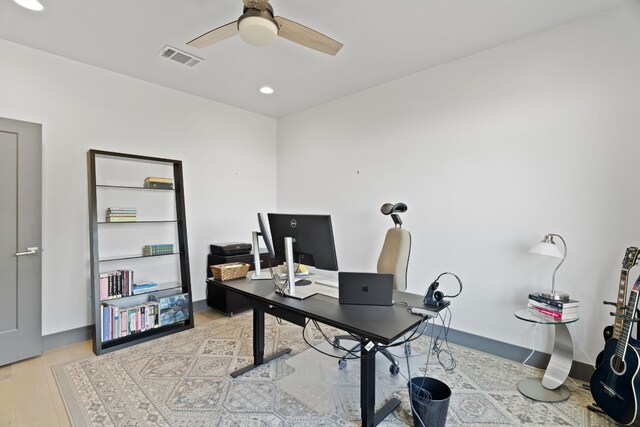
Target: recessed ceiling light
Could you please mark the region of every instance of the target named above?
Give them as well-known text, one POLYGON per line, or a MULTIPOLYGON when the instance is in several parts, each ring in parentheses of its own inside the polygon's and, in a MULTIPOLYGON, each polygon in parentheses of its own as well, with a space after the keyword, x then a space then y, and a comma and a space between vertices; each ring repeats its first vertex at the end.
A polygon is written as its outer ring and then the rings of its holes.
POLYGON ((25 8, 35 11, 42 11, 44 7, 43 6, 38 0, 14 0, 14 2, 25 8))
POLYGON ((260 92, 264 94, 271 94, 275 91, 270 87, 266 86, 264 86, 260 88, 260 92))

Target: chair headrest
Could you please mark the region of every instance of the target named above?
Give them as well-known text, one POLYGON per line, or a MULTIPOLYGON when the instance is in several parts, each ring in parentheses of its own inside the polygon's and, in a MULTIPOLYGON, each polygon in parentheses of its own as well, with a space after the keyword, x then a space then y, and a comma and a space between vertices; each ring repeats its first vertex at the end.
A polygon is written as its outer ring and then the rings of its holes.
POLYGON ((399 202, 394 204, 390 203, 387 203, 383 204, 380 210, 384 215, 388 215, 398 213, 402 213, 406 212, 408 208, 406 204, 401 202, 399 202))

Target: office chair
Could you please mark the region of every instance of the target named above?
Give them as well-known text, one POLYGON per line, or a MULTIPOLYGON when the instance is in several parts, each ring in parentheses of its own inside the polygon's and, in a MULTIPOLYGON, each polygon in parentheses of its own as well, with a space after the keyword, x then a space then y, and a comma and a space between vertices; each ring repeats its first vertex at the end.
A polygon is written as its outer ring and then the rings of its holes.
MULTIPOLYGON (((385 216, 390 214, 395 226, 387 231, 377 264, 377 273, 389 273, 393 274, 393 283, 394 289, 402 291, 406 290, 407 284, 407 275, 411 246, 411 234, 405 229, 401 228, 402 222, 398 214, 402 213, 407 211, 407 205, 403 203, 386 203, 381 207, 381 211, 385 216)), ((394 376, 400 372, 399 363, 393 355, 386 349, 383 349, 379 352, 384 355, 391 363, 389 370, 394 376)), ((347 352, 338 362, 340 369, 345 369, 347 365, 347 356, 355 353, 360 350, 360 343, 347 352)), ((334 337, 334 347, 340 348, 340 340, 352 340, 356 339, 350 335, 342 335, 334 337)), ((411 351, 409 343, 405 343, 405 353, 408 355, 411 351)))

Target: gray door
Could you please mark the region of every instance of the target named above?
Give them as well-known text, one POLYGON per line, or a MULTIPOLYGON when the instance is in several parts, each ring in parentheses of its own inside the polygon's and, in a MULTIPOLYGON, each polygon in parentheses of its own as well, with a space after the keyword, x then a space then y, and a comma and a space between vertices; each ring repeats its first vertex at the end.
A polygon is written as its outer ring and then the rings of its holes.
POLYGON ((42 148, 41 125, 37 124, 0 118, 0 366, 41 354, 42 350, 41 301, 41 173, 42 168, 41 157, 42 148))

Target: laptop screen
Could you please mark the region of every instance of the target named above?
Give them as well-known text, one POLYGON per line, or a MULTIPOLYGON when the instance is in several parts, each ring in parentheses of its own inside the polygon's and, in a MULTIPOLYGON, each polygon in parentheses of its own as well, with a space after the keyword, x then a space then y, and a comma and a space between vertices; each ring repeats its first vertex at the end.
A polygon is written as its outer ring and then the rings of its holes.
POLYGON ((339 278, 338 282, 339 290, 339 304, 345 304, 372 305, 392 305, 393 301, 393 274, 381 273, 339 272, 339 278))

